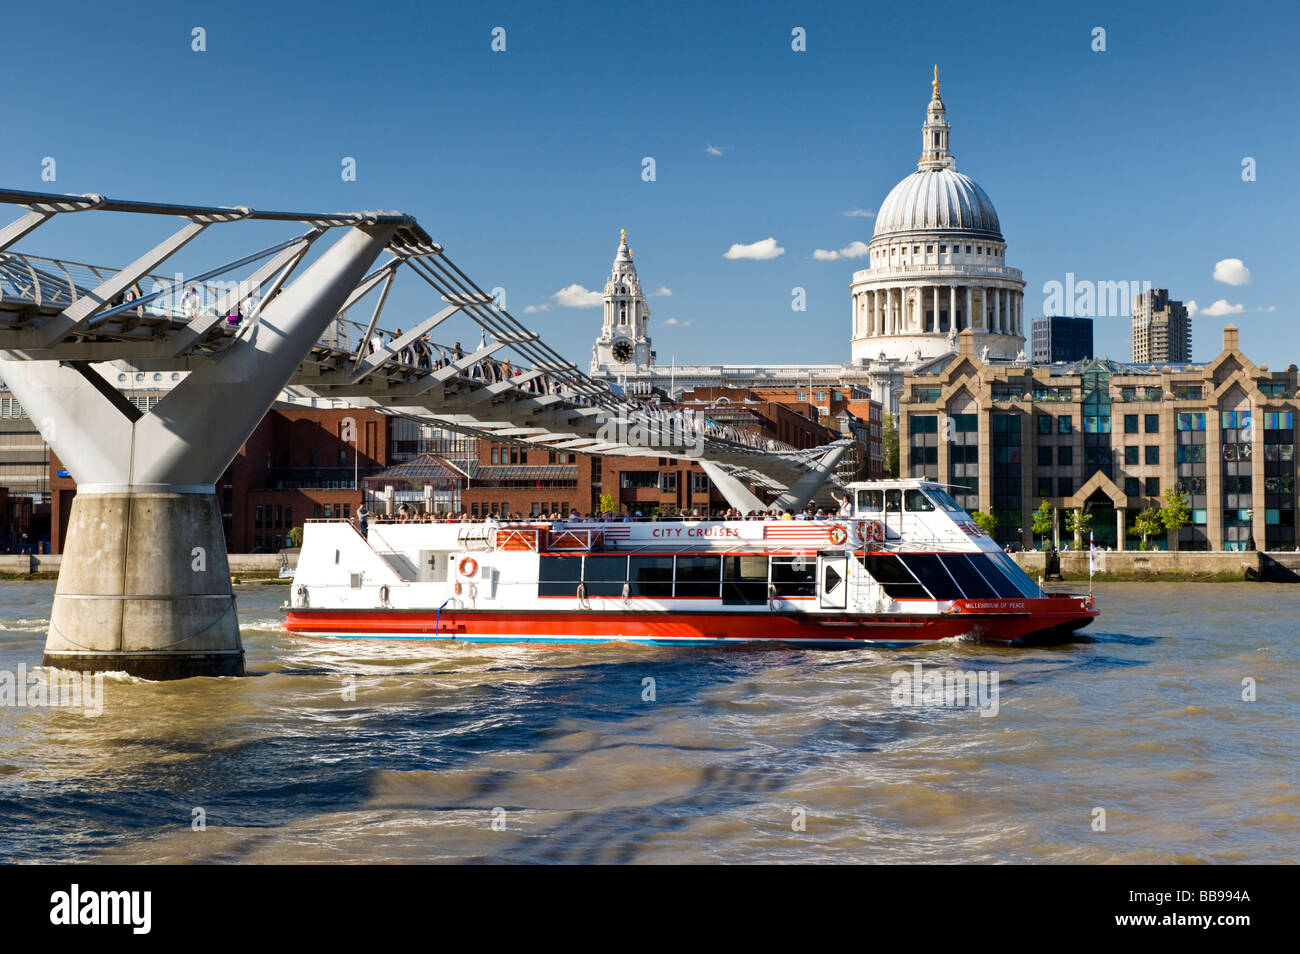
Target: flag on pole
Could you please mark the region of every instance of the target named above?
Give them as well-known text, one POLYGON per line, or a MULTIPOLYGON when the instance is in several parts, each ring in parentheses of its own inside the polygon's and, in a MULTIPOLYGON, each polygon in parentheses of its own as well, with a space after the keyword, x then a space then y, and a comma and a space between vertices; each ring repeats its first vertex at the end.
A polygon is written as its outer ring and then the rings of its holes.
POLYGON ((1091 530, 1089 533, 1089 557, 1088 561, 1089 569, 1090 592, 1091 594, 1092 578, 1096 571, 1097 555, 1097 551, 1091 530))

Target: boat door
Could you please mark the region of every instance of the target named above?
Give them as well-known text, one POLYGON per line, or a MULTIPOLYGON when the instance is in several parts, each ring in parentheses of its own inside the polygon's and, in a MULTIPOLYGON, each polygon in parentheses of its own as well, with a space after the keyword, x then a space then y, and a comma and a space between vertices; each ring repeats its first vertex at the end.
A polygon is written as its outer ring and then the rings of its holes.
POLYGON ((818 583, 819 607, 829 609, 845 609, 847 605, 848 577, 848 556, 842 552, 829 551, 818 555, 818 583))

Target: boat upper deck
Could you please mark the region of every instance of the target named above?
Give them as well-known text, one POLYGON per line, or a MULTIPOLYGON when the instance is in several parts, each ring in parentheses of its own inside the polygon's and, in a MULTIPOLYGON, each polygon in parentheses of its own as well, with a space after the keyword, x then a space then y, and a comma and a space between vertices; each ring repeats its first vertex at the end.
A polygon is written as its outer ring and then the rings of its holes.
POLYGON ((993 550, 997 547, 939 486, 919 481, 898 481, 893 486, 849 485, 857 504, 852 515, 809 519, 760 517, 751 519, 645 518, 572 519, 556 520, 541 519, 469 521, 425 516, 405 518, 371 517, 368 521, 368 539, 378 549, 530 550, 540 552, 648 551, 818 550, 822 549, 993 550))

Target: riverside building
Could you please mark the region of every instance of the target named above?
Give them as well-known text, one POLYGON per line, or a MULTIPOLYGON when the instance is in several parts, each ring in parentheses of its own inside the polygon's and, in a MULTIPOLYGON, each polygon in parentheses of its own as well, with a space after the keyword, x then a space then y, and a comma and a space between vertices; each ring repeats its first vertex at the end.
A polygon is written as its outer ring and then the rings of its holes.
MULTIPOLYGON (((1192 523, 1157 543, 1189 550, 1294 550, 1297 540, 1296 465, 1297 365, 1276 371, 1254 363, 1239 350, 1237 328, 1225 327, 1221 354, 1206 364, 1136 365, 1098 359, 1042 366, 991 365, 975 352, 976 334, 961 333, 959 351, 937 370, 908 374, 899 421, 902 474, 954 484, 953 494, 966 510, 993 513, 998 522, 995 539, 1008 546, 1033 546, 1032 513, 1044 499, 1057 509, 1084 509, 1093 516, 1092 530, 1098 546, 1139 548, 1132 522, 1139 511, 1163 504, 1162 495, 1171 487, 1187 495, 1192 523)), ((1070 540, 1061 524, 1061 542, 1070 540)))

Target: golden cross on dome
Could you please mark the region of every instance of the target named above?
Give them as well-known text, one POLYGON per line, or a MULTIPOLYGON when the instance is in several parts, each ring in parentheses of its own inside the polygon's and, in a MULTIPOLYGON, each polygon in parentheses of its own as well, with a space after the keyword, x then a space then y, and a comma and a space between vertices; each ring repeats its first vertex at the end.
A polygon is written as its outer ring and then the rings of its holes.
POLYGON ((933 91, 932 98, 935 100, 939 100, 940 96, 939 92, 940 84, 938 76, 938 68, 936 63, 934 66, 934 77, 932 85, 933 91))
POLYGON ((621 244, 626 245, 626 230, 622 228, 621 233, 621 244))

